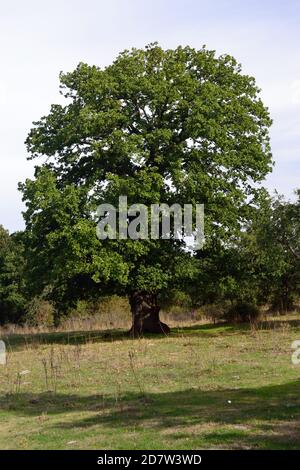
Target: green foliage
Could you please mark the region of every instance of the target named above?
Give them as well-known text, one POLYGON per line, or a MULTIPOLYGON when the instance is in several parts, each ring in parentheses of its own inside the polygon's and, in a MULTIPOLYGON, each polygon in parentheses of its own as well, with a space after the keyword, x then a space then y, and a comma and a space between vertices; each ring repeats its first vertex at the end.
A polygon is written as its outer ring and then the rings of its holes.
POLYGON ((121 321, 121 319, 129 316, 130 309, 127 297, 122 297, 115 295, 105 297, 105 295, 98 300, 90 301, 86 301, 81 300, 77 301, 76 307, 71 313, 71 318, 86 319, 97 317, 100 321, 111 316, 115 318, 115 317, 119 317, 121 321))
POLYGON ((15 234, 10 236, 7 230, 5 230, 0 224, 0 325, 8 322, 15 323, 19 321, 23 313, 25 305, 24 284, 24 248, 21 239, 21 234, 15 234))
POLYGON ((260 315, 260 311, 258 307, 254 304, 247 302, 237 302, 229 308, 225 313, 225 317, 227 320, 239 323, 255 323, 258 319, 260 315))
POLYGON ((62 311, 75 306, 78 298, 86 298, 96 292, 100 296, 102 283, 108 282, 112 278, 121 285, 126 281, 127 275, 126 268, 121 257, 116 253, 105 249, 95 235, 95 225, 88 211, 88 203, 81 197, 81 189, 71 185, 67 185, 61 190, 53 173, 47 168, 37 169, 35 180, 26 182, 23 186, 24 196, 28 200, 25 218, 27 224, 26 237, 27 276, 30 291, 33 296, 44 293, 46 298, 51 298, 62 311))
POLYGON ((267 193, 262 192, 257 202, 257 207, 251 210, 248 220, 239 234, 233 236, 225 243, 221 244, 217 243, 199 253, 199 261, 202 267, 194 293, 195 302, 200 304, 231 301, 244 302, 262 305, 270 304, 275 311, 286 312, 295 308, 295 304, 300 295, 300 227, 299 223, 300 207, 299 200, 294 202, 287 202, 281 197, 276 197, 272 200, 267 193))
POLYGON ((229 55, 216 57, 214 52, 203 48, 198 50, 188 47, 165 51, 155 43, 144 48, 122 52, 111 65, 103 69, 81 63, 74 71, 60 76, 62 93, 66 99, 66 105, 53 105, 49 114, 35 123, 27 139, 27 146, 32 158, 42 157, 44 161, 36 170, 35 178, 20 186, 27 209, 25 213, 27 240, 27 254, 30 285, 37 295, 48 289, 48 298, 53 301, 60 312, 68 310, 77 300, 115 293, 127 294, 136 289, 162 293, 170 288, 189 289, 200 270, 206 280, 205 267, 185 250, 185 243, 177 240, 105 240, 100 242, 96 237, 93 211, 102 202, 118 205, 118 196, 126 194, 129 203, 204 203, 206 212, 206 242, 208 251, 216 240, 219 246, 228 241, 234 233, 238 233, 259 193, 258 184, 270 170, 272 164, 268 133, 271 122, 268 111, 263 105, 253 78, 242 74, 240 65, 229 55))
POLYGON ((37 327, 52 327, 54 324, 54 309, 52 305, 47 301, 40 297, 35 297, 30 301, 29 301, 26 307, 26 312, 23 318, 23 322, 28 326, 37 327))
POLYGON ((285 312, 294 308, 294 301, 299 297, 300 289, 300 196, 296 202, 287 202, 281 197, 277 197, 267 203, 262 210, 257 213, 257 217, 250 225, 245 237, 243 250, 245 259, 251 260, 251 268, 256 286, 259 293, 257 297, 265 303, 268 299, 275 310, 285 312))

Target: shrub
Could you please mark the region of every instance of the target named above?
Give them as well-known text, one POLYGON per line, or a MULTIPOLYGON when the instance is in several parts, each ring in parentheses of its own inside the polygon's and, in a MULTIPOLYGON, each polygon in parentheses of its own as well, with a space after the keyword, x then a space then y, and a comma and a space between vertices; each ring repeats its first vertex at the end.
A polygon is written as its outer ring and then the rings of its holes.
POLYGON ((50 327, 54 325, 54 309, 53 305, 49 302, 37 296, 30 301, 27 306, 25 315, 23 320, 26 325, 34 327, 40 327, 38 326, 46 327, 50 327))
POLYGON ((249 302, 237 302, 229 308, 225 314, 225 318, 226 320, 238 323, 254 323, 258 321, 260 315, 260 311, 258 307, 254 304, 249 302))
POLYGON ((222 304, 220 303, 212 303, 203 305, 200 309, 201 315, 204 318, 214 323, 216 323, 220 321, 224 318, 224 314, 226 310, 226 303, 225 300, 222 304))

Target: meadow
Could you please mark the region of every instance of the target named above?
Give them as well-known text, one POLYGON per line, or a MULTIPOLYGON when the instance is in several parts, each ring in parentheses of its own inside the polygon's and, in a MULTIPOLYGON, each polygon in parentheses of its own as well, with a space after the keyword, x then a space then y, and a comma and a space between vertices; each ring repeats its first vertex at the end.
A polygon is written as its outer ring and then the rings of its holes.
POLYGON ((53 330, 45 331, 2 331, 1 336, 7 344, 7 364, 0 367, 0 449, 249 449, 298 449, 300 444, 300 367, 291 363, 291 342, 300 338, 300 318, 296 315, 278 316, 263 321, 254 327, 204 321, 173 322, 170 336, 147 336, 133 340, 125 334, 125 327, 106 329, 93 325, 88 331, 77 327, 76 331, 53 330))

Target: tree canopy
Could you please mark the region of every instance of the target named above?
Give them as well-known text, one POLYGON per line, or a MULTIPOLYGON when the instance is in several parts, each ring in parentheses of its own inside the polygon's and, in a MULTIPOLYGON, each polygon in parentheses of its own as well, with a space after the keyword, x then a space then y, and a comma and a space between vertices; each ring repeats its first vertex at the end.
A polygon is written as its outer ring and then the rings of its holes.
POLYGON ((272 163, 268 131, 271 122, 267 108, 263 105, 254 78, 243 74, 240 65, 229 54, 217 57, 214 51, 181 46, 174 50, 163 50, 158 44, 151 44, 144 49, 134 49, 121 53, 112 64, 103 69, 82 63, 72 72, 60 75, 61 90, 66 105, 52 105, 48 115, 35 122, 26 142, 31 158, 40 159, 34 178, 20 185, 27 208, 25 212, 28 262, 32 283, 37 292, 49 287, 49 297, 63 310, 77 298, 119 292, 130 296, 136 331, 160 331, 168 328, 159 322, 158 296, 177 284, 183 286, 200 273, 199 257, 187 252, 184 240, 119 240, 100 240, 96 238, 95 210, 100 203, 109 203, 117 206, 119 195, 126 195, 129 203, 205 204, 205 249, 215 244, 222 245, 238 232, 259 197, 259 184, 271 169, 272 163))
POLYGON ((8 322, 18 322, 23 313, 26 302, 26 299, 24 291, 24 266, 24 255, 23 257, 24 248, 21 240, 19 234, 14 234, 12 237, 0 224, 0 324, 8 322))

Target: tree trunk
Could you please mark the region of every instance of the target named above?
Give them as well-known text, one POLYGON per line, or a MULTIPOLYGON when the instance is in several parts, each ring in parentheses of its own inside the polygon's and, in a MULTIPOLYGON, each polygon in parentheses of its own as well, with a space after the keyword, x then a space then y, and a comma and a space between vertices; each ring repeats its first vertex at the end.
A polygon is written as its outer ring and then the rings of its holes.
POLYGON ((166 334, 170 333, 170 328, 165 324, 160 321, 159 316, 160 307, 157 304, 157 296, 154 294, 138 291, 134 291, 129 297, 132 315, 132 328, 131 326, 130 334, 134 336, 139 336, 145 333, 166 334))

